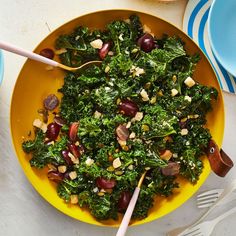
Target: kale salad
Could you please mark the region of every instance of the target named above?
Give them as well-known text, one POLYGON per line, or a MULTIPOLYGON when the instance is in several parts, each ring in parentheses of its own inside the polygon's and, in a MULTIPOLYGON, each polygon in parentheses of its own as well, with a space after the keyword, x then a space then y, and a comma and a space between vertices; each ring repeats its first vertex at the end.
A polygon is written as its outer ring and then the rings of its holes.
POLYGON ((24 140, 22 146, 24 151, 30 154, 30 165, 34 168, 48 168, 48 176, 49 180, 56 182, 58 196, 63 199, 69 204, 77 204, 83 208, 87 208, 97 220, 117 219, 119 212, 124 214, 133 192, 142 174, 147 171, 133 215, 133 219, 141 219, 147 217, 149 209, 153 206, 155 196, 170 196, 178 185, 176 178, 179 174, 193 183, 197 182, 203 168, 201 157, 205 154, 211 135, 206 127, 206 115, 212 108, 211 101, 217 98, 217 92, 215 88, 202 85, 193 79, 194 68, 200 59, 198 55, 188 55, 180 38, 166 35, 159 37, 154 36, 148 26, 142 24, 138 16, 132 15, 126 20, 117 20, 106 25, 105 30, 91 30, 86 27, 79 26, 70 34, 60 36, 55 43, 55 50, 45 49, 41 54, 52 58, 55 53, 59 54, 62 63, 71 67, 75 67, 92 60, 101 60, 101 65, 92 65, 81 71, 66 73, 63 86, 58 90, 62 95, 61 101, 52 93, 43 102, 43 108, 39 110, 43 118, 34 120, 35 139, 24 140), (48 116, 51 112, 54 116, 54 120, 48 123, 48 116))

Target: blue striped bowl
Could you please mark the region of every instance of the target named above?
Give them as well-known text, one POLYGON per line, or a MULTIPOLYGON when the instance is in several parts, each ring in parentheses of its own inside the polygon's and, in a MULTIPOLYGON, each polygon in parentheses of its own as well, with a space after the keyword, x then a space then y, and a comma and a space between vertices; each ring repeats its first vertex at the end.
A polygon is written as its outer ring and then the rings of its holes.
POLYGON ((227 0, 227 2, 220 0, 214 0, 211 7, 209 14, 209 38, 211 45, 213 51, 218 60, 223 66, 223 67, 233 75, 236 76, 236 16, 235 12, 236 8, 236 0, 227 0))
MULTIPOLYGON (((209 38, 208 30, 209 14, 212 2, 212 0, 192 0, 188 2, 184 16, 183 21, 183 29, 199 46, 203 51, 210 61, 217 75, 220 84, 222 89, 232 93, 236 93, 236 78, 227 71, 218 60, 218 58, 215 54, 211 47, 211 44, 209 38)), ((216 0, 217 2, 222 0, 216 0)), ((229 0, 229 1, 236 1, 234 0, 229 0)), ((227 0, 227 5, 228 4, 228 0, 227 0)))

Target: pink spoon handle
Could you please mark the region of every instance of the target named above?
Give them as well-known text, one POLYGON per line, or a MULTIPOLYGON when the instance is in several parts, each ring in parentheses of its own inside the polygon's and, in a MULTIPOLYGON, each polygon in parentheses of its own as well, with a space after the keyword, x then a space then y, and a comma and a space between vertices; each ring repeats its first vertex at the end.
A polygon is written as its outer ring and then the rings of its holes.
POLYGON ((139 195, 140 189, 139 187, 136 187, 131 199, 128 207, 123 218, 117 233, 116 236, 125 236, 125 234, 127 230, 132 214, 137 201, 139 195))
POLYGON ((59 63, 57 62, 42 56, 38 54, 34 53, 30 51, 25 50, 14 45, 10 44, 9 43, 0 41, 0 48, 7 51, 23 56, 31 59, 34 60, 47 64, 52 66, 57 67, 59 63))

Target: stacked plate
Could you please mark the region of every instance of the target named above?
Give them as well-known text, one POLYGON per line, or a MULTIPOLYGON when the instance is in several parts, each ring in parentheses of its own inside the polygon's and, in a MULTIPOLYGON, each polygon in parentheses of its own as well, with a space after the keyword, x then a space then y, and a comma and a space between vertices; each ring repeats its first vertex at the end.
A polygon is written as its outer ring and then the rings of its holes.
POLYGON ((191 0, 187 5, 183 21, 183 29, 201 48, 213 65, 222 89, 232 93, 236 93, 236 27, 235 29, 236 21, 236 16, 233 11, 236 9, 236 0, 227 0, 227 2, 220 0, 191 0))

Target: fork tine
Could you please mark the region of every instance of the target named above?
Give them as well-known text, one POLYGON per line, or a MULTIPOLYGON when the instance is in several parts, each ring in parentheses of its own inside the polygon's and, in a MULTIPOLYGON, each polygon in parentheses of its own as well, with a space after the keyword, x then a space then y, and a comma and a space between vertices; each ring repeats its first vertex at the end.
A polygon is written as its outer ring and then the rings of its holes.
POLYGON ((196 206, 199 208, 207 208, 212 206, 215 202, 210 202, 210 203, 199 205, 196 206))
POLYGON ((214 194, 210 195, 201 197, 197 197, 197 201, 201 201, 208 200, 215 198, 220 198, 218 197, 222 194, 217 193, 219 194, 216 194, 212 195, 214 194))
POLYGON ((202 193, 197 196, 198 198, 201 197, 202 197, 214 194, 222 193, 223 191, 223 189, 212 189, 214 190, 207 191, 202 193))
POLYGON ((200 199, 197 199, 197 204, 204 204, 210 202, 214 202, 220 197, 211 197, 213 198, 202 199, 198 200, 200 199))

